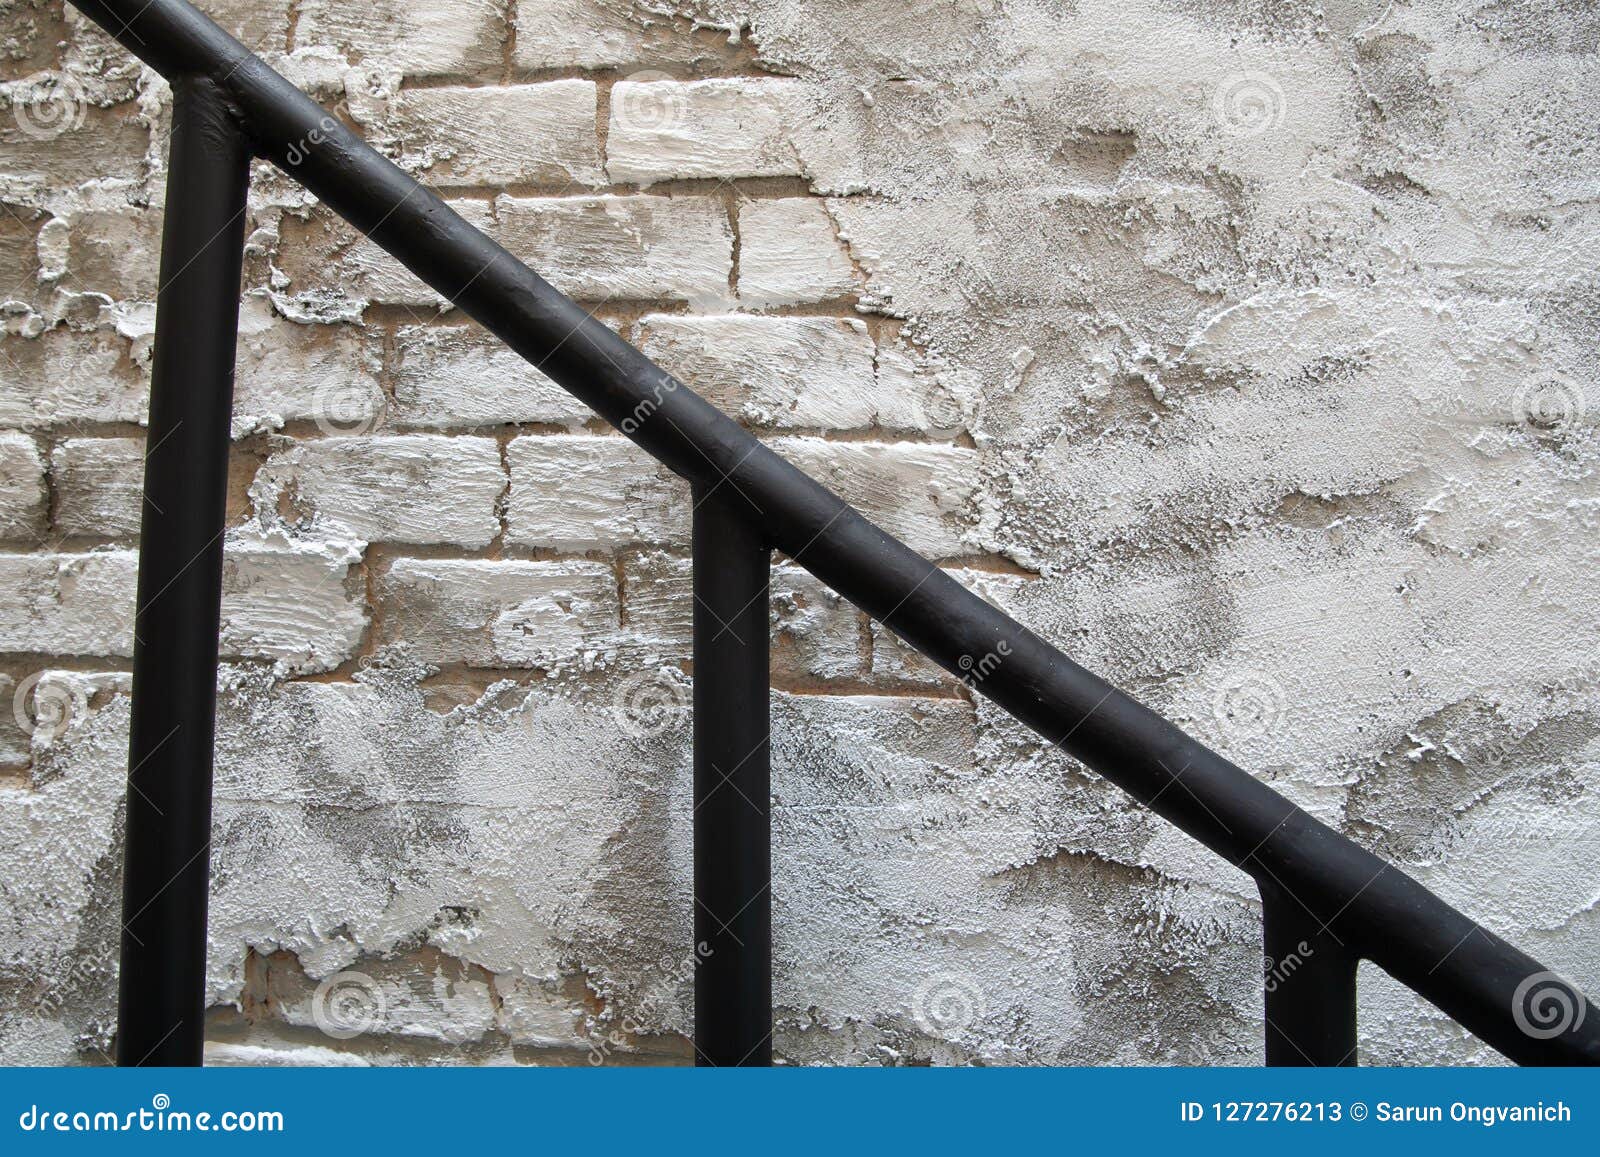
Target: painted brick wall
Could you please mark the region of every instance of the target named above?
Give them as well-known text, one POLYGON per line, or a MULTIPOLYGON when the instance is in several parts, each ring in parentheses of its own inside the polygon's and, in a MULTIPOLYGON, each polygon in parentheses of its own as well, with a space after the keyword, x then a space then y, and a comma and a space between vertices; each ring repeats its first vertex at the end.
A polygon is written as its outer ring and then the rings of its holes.
MULTIPOLYGON (((661 5, 602 0, 205 0, 199 5, 549 280, 921 552, 1533 953, 1600 991, 1600 613, 1595 591, 1597 291, 1597 24, 1580 2, 1533 13, 1491 2, 1170 5, 979 0, 739 0, 661 5)), ((227 543, 211 949, 211 1059, 219 1063, 684 1063, 690 1051, 688 490, 283 177, 258 165, 250 201, 227 543)), ((1259 909, 1248 880, 998 715, 799 569, 780 560, 773 581, 777 1053, 791 1063, 1241 1063, 1259 1058, 1259 909)), ((133 582, 170 91, 56 0, 0 3, 0 691, 0 1060, 103 1063, 111 1032, 133 582)), ((1491 1062, 1494 1054, 1374 971, 1363 974, 1366 1060, 1491 1062)))

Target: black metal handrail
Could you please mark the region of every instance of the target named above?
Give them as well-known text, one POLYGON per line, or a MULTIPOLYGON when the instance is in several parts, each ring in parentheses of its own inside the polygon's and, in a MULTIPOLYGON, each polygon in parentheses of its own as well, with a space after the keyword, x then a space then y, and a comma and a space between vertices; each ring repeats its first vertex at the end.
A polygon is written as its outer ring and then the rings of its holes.
POLYGON ((702 1064, 770 1063, 770 847, 767 819, 737 799, 768 800, 766 575, 772 549, 785 553, 948 671, 960 675, 987 659, 977 691, 1256 879, 1261 892, 1267 956, 1300 963, 1264 984, 1269 1064, 1355 1063, 1355 974, 1359 960, 1371 960, 1509 1057, 1523 1063, 1600 1063, 1600 1018, 1573 986, 1054 648, 879 528, 650 361, 388 161, 185 0, 72 0, 75 5, 173 83, 175 98, 149 430, 151 446, 176 436, 189 451, 150 457, 140 553, 117 1050, 120 1064, 198 1064, 203 1041, 205 919, 224 479, 248 155, 274 162, 428 284, 690 483, 695 497, 695 942, 716 946, 696 969, 696 1049, 702 1064))

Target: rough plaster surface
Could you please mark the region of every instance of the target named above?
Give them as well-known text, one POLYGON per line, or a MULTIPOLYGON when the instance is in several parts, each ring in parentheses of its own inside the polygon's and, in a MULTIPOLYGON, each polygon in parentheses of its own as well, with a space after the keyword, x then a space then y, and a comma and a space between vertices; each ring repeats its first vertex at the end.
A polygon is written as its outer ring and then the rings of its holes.
MULTIPOLYGON (((201 4, 513 250, 689 382, 990 599, 1591 992, 1600 990, 1600 386, 1599 24, 1584 0, 1276 3, 1060 0, 361 0, 201 4)), ((211 937, 211 1059, 218 1063, 681 1063, 691 1056, 687 491, 281 177, 259 168, 252 188, 229 510, 211 937)), ((1240 1063, 1260 1058, 1260 911, 1248 879, 1023 731, 793 566, 773 583, 776 1053, 790 1063, 1240 1063)), ((54 0, 0 3, 0 980, 0 1060, 103 1063, 112 1029, 133 568, 169 99, 167 86, 54 0)), ((1362 973, 1364 1061, 1492 1063, 1496 1055, 1374 969, 1362 973)))

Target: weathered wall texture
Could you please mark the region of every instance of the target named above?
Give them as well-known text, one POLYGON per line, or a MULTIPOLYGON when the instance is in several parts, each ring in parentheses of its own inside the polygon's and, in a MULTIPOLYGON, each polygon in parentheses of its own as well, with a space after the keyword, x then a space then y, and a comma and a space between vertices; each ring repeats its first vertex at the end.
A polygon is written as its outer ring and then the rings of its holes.
MULTIPOLYGON (((1600 15, 1589 1, 707 0, 203 0, 205 8, 535 267, 877 518, 1073 653, 1591 991, 1600 990, 1600 276, 1600 15)), ((689 1056, 686 491, 283 179, 262 168, 252 194, 228 546, 211 945, 215 1061, 680 1063, 689 1056)), ((777 1053, 789 1062, 1230 1063, 1260 1058, 1259 909, 1247 879, 967 695, 806 576, 783 568, 774 587, 777 1053)), ((5 0, 0 129, 0 536, 0 1060, 100 1063, 110 1037, 138 484, 170 92, 58 0, 5 0)), ((1453 1024, 1370 969, 1363 977, 1366 1060, 1491 1062, 1495 1058, 1453 1024)))

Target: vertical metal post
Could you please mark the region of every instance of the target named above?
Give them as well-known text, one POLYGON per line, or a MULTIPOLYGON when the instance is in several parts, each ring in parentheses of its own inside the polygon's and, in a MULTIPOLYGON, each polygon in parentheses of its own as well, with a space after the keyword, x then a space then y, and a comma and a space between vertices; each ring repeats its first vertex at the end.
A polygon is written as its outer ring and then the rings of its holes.
POLYGON ((720 1066, 763 1066, 771 1064, 771 902, 768 589, 771 551, 753 509, 728 482, 715 491, 697 494, 693 526, 694 643, 694 931, 698 961, 695 986, 697 1064, 720 1066))
POLYGON ((1357 1064, 1356 1010, 1356 972, 1359 958, 1294 898, 1272 886, 1262 886, 1265 963, 1266 1064, 1273 1066, 1353 1066, 1357 1064))
POLYGON ((198 1065, 202 1060, 215 696, 231 409, 250 149, 214 84, 202 78, 175 79, 145 471, 133 666, 132 712, 125 836, 123 918, 116 1048, 118 1065, 198 1065))

